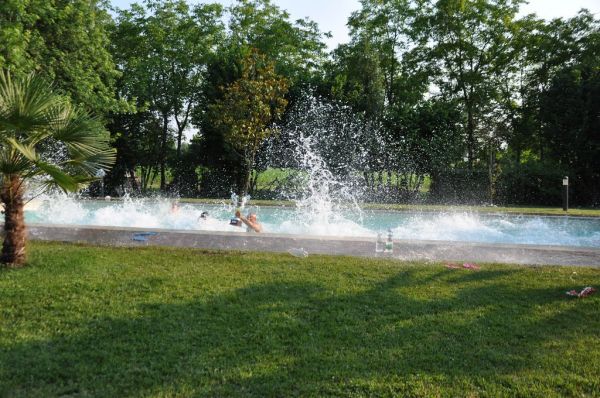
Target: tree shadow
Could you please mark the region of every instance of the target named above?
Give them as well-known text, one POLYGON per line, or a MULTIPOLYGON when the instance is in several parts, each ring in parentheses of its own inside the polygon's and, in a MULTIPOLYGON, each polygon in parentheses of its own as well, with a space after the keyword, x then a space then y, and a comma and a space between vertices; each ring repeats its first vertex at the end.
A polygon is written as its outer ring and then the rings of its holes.
MULTIPOLYGON (((60 333, 48 341, 21 343, 1 350, 0 385, 7 396, 87 395, 101 396, 146 395, 166 391, 176 395, 223 396, 385 395, 384 391, 402 395, 427 395, 406 381, 420 377, 453 388, 477 388, 478 383, 501 383, 495 387, 510 393, 510 375, 536 370, 546 342, 560 342, 589 334, 598 337, 598 330, 573 329, 573 323, 595 313, 592 300, 576 307, 554 309, 562 298, 555 289, 520 289, 498 280, 514 271, 506 270, 466 273, 438 272, 424 278, 410 270, 400 272, 360 292, 336 293, 317 283, 293 283, 277 282, 254 285, 225 294, 178 304, 147 303, 137 306, 136 316, 90 319, 79 334, 60 333), (439 295, 431 283, 462 282, 461 288, 439 295), (467 383, 467 387, 453 387, 453 383, 467 383), (542 309, 548 316, 539 316, 542 309)), ((583 390, 595 388, 589 383, 583 390)))

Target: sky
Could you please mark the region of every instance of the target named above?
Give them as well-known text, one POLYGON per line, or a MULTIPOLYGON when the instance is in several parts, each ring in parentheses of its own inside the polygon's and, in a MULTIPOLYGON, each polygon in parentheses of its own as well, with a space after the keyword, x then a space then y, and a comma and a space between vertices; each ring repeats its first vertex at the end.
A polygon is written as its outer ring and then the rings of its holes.
MULTIPOLYGON (((322 31, 331 32, 332 37, 325 40, 330 50, 334 49, 339 43, 345 43, 349 41, 348 32, 346 25, 348 18, 352 12, 360 9, 360 0, 272 0, 272 3, 288 11, 294 20, 307 17, 317 23, 322 31)), ((600 18, 600 0, 529 0, 529 3, 521 7, 521 15, 534 13, 543 18, 550 19, 559 17, 568 18, 573 17, 582 8, 586 8, 600 18)), ((113 7, 126 8, 136 0, 112 0, 113 7)), ((232 5, 236 0, 190 0, 191 3, 208 2, 218 2, 226 6, 232 5)))

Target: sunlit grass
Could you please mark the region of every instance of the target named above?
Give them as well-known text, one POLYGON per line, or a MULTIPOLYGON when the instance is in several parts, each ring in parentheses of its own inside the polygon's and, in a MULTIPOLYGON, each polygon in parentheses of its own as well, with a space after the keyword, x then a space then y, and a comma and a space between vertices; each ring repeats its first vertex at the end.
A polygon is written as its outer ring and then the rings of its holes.
POLYGON ((600 285, 600 269, 482 265, 482 271, 448 270, 442 264, 321 256, 299 259, 287 255, 152 248, 123 249, 35 243, 30 245, 30 265, 22 270, 0 270, 0 396, 23 397, 74 396, 459 396, 596 396, 600 395, 600 295, 578 300, 564 295, 567 289, 600 285))

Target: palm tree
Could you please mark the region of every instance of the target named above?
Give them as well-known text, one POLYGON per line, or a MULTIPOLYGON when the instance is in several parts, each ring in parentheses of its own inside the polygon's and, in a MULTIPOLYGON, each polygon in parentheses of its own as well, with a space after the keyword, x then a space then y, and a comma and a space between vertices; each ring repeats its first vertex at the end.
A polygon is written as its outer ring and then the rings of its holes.
POLYGON ((49 83, 40 77, 32 74, 23 78, 12 77, 10 73, 0 70, 0 198, 4 207, 5 218, 4 227, 4 239, 0 262, 7 265, 20 266, 25 265, 26 255, 25 248, 26 234, 24 218, 24 182, 35 178, 44 187, 59 187, 66 191, 75 191, 91 181, 98 170, 108 168, 114 163, 115 157, 114 150, 110 148, 107 134, 99 120, 72 105, 65 97, 56 94, 49 83))

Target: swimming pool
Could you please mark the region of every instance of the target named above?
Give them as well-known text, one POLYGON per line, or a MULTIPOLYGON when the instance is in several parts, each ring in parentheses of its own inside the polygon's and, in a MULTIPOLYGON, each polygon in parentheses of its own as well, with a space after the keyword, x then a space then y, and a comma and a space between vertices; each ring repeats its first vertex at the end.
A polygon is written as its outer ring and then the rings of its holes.
MULTIPOLYGON (((430 213, 397 212, 368 210, 308 211, 302 208, 266 207, 249 207, 258 214, 265 232, 279 234, 350 237, 375 237, 379 231, 385 235, 390 229, 395 239, 547 245, 600 248, 600 218, 586 218, 562 216, 526 216, 494 215, 465 212, 430 213)), ((43 200, 34 207, 26 211, 26 222, 65 225, 84 225, 236 232, 244 234, 245 230, 228 224, 234 210, 228 204, 214 205, 181 203, 177 212, 172 212, 170 200, 91 201, 62 198, 43 200), (203 211, 209 211, 208 219, 198 218, 203 211)))

